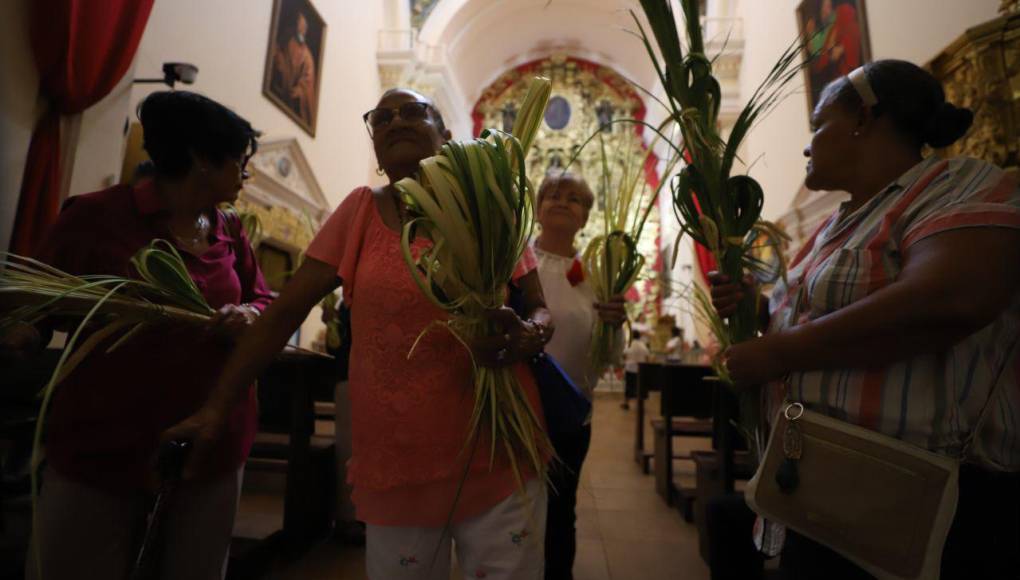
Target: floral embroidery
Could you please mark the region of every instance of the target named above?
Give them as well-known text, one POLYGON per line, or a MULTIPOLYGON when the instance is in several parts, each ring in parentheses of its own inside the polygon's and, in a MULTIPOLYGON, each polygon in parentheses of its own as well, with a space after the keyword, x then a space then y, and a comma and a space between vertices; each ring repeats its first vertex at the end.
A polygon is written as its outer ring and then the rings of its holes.
POLYGON ((575 257, 570 268, 567 272, 566 277, 572 287, 575 287, 584 281, 585 277, 584 270, 581 261, 575 257))
POLYGON ((522 530, 519 532, 511 532, 510 534, 512 543, 516 546, 520 546, 526 538, 531 534, 526 530, 522 530))
POLYGON ((402 556, 400 559, 400 563, 401 567, 408 567, 418 563, 416 556, 413 555, 409 556, 402 556))

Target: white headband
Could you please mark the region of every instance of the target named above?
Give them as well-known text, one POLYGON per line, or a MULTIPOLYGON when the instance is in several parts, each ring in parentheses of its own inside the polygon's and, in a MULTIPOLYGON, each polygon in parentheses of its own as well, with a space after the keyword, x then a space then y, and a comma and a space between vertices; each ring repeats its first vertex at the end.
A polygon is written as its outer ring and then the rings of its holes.
POLYGON ((848 78, 851 83, 862 100, 865 106, 874 106, 878 104, 878 99, 871 86, 863 67, 859 67, 849 73, 848 78))

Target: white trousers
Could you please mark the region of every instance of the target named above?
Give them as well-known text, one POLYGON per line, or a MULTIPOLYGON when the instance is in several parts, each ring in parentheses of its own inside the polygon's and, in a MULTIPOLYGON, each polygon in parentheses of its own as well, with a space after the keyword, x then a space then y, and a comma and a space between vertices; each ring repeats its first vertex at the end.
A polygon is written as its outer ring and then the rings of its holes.
MULTIPOLYGON (((31 580, 126 580, 136 557, 150 503, 145 494, 117 495, 62 478, 52 469, 47 469, 38 502, 33 542, 26 559, 26 579, 31 580), (40 577, 37 572, 35 545, 39 548, 40 577)), ((225 575, 228 554, 241 486, 242 470, 211 482, 183 484, 177 489, 165 512, 161 532, 163 541, 160 580, 221 580, 225 575)))
POLYGON ((541 580, 544 575, 544 539, 547 501, 546 486, 536 478, 526 484, 526 494, 516 492, 488 511, 454 525, 446 534, 442 528, 397 527, 368 525, 366 553, 368 575, 371 580, 449 580, 451 571, 451 540, 464 579, 513 580, 541 580))

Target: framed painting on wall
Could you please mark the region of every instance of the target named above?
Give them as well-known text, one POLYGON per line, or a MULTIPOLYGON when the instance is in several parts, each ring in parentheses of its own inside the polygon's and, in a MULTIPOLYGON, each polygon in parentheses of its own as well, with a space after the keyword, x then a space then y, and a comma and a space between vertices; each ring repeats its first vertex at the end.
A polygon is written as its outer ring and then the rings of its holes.
POLYGON ((847 74, 871 59, 871 53, 864 0, 803 0, 796 9, 800 37, 804 39, 806 51, 817 56, 805 70, 805 86, 810 116, 818 102, 821 92, 829 82, 847 74))
POLYGON ((313 137, 315 133, 326 28, 326 24, 318 12, 308 0, 274 0, 273 10, 263 84, 263 94, 313 137))

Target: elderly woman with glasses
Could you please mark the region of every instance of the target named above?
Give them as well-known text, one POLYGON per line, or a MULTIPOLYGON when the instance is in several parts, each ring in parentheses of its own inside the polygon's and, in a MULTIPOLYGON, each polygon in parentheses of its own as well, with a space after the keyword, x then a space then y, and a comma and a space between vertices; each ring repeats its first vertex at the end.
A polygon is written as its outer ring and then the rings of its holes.
MULTIPOLYGON (((534 243, 534 249, 539 262, 538 271, 549 309, 560 330, 545 350, 556 359, 575 384, 591 399, 599 377, 599 369, 593 363, 591 356, 592 331, 596 323, 606 323, 618 328, 626 321, 625 301, 621 295, 606 303, 598 302, 593 290, 584 277, 579 254, 576 246, 577 236, 587 222, 596 198, 581 175, 552 169, 540 185, 537 195, 537 220, 541 226, 541 233, 534 243)), ((546 528, 546 564, 545 579, 550 580, 570 580, 576 553, 576 502, 581 470, 591 442, 592 429, 589 419, 580 429, 562 430, 551 424, 552 441, 559 460, 551 471, 549 501, 546 528)))
MULTIPOLYGON (((452 538, 465 578, 536 579, 541 577, 546 500, 544 483, 532 475, 524 481, 526 494, 519 494, 509 458, 499 448, 492 463, 487 435, 466 446, 473 405, 472 356, 457 339, 447 332, 432 332, 408 355, 420 333, 435 322, 448 320, 416 287, 402 256, 400 234, 408 213, 393 184, 416 174, 420 161, 437 153, 450 136, 437 109, 427 98, 410 90, 396 89, 387 92, 365 118, 380 168, 390 181, 385 187, 360 187, 347 196, 313 241, 303 265, 239 347, 205 408, 166 435, 195 439, 197 456, 208 442, 219 438, 226 410, 325 294, 340 286, 351 309, 352 334, 349 373, 352 449, 347 475, 358 519, 367 523, 367 567, 369 578, 449 578, 452 538)), ((538 353, 551 335, 551 320, 544 303, 533 254, 529 250, 520 263, 514 281, 525 293, 525 320, 506 307, 490 313, 501 331, 470 345, 475 362, 487 366, 513 365, 534 409, 540 408, 537 390, 525 362, 538 353)), ((419 252, 429 242, 419 238, 412 243, 419 252)))
MULTIPOLYGON (((244 165, 256 148, 257 133, 248 122, 220 104, 196 93, 178 91, 152 93, 137 109, 144 133, 144 146, 152 161, 152 177, 69 198, 40 253, 43 260, 75 275, 132 276, 131 256, 157 237, 174 245, 198 289, 217 313, 205 327, 166 322, 145 327, 115 349, 108 350, 122 335, 109 336, 59 385, 47 423, 46 451, 47 465, 35 519, 34 546, 28 557, 27 576, 45 579, 126 579, 146 511, 155 473, 154 462, 161 432, 199 409, 207 398, 236 342, 272 299, 238 217, 218 210, 217 205, 236 201, 245 176, 244 165)), ((162 528, 160 579, 220 579, 225 567, 240 487, 240 474, 256 432, 256 398, 248 380, 225 414, 222 435, 207 454, 207 461, 194 465, 194 477, 178 488, 162 528)))

